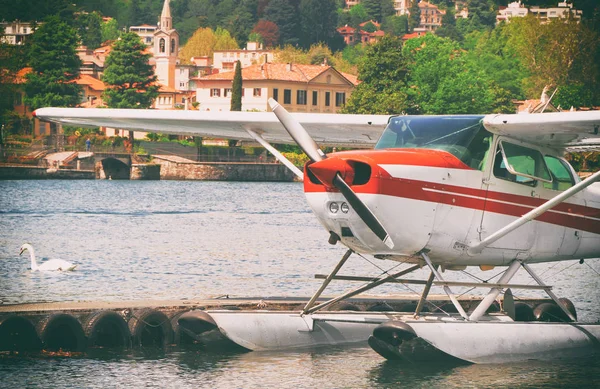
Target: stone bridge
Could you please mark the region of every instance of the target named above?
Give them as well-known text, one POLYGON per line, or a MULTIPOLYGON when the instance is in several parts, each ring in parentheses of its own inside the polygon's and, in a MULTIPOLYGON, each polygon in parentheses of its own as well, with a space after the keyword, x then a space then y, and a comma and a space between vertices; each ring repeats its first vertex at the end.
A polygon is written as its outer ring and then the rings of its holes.
POLYGON ((95 164, 95 169, 97 173, 97 178, 104 179, 131 179, 132 158, 131 154, 127 153, 103 152, 94 152, 93 157, 95 164))

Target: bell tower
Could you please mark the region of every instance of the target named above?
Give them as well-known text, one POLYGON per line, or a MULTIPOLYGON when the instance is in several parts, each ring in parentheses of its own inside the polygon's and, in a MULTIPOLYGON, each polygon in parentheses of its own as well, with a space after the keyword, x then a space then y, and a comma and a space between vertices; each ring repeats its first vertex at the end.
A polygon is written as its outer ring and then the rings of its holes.
POLYGON ((154 34, 154 55, 156 62, 156 73, 159 83, 175 89, 175 68, 177 63, 177 59, 179 47, 179 36, 177 32, 173 27, 171 14, 169 0, 165 0, 160 18, 159 27, 154 34))

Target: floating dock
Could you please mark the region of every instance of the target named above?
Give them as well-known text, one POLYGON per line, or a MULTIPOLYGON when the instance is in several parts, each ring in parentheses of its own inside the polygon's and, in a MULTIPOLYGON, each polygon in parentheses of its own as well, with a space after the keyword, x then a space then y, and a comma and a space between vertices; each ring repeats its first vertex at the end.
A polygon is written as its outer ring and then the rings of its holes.
MULTIPOLYGON (((285 321, 291 318, 297 321, 309 298, 267 297, 263 298, 225 298, 182 300, 98 302, 59 302, 0 305, 0 354, 11 355, 38 353, 48 353, 68 355, 82 353, 91 348, 129 348, 148 347, 165 348, 171 345, 194 345, 207 350, 243 349, 256 349, 247 345, 241 347, 239 340, 233 341, 214 319, 225 316, 248 320, 248 331, 260 331, 260 328, 250 329, 255 324, 253 317, 266 316, 276 325, 281 320, 282 337, 288 338, 285 321)), ((414 312, 419 299, 419 295, 399 295, 395 296, 368 297, 349 299, 334 305, 326 311, 318 311, 307 321, 308 329, 291 327, 294 332, 313 332, 313 323, 327 323, 319 329, 325 336, 306 344, 306 346, 366 342, 374 327, 388 320, 387 312, 414 312), (338 334, 341 328, 336 326, 350 326, 350 331, 336 338, 327 333, 338 334)), ((430 296, 430 312, 439 311, 440 315, 456 311, 445 295, 430 296)), ((466 311, 480 302, 480 297, 463 297, 459 301, 466 311)), ((532 313, 534 308, 549 301, 545 299, 520 300, 532 313)), ((501 305, 494 305, 491 310, 501 310, 501 305)))

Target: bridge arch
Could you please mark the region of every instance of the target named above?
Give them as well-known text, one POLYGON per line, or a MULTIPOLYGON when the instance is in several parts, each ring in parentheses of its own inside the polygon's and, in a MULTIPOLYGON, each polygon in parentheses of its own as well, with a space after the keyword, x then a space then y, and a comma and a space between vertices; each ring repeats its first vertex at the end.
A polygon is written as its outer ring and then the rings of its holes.
POLYGON ((121 179, 130 180, 130 166, 124 162, 119 159, 111 157, 107 157, 101 161, 104 172, 107 179, 121 179))

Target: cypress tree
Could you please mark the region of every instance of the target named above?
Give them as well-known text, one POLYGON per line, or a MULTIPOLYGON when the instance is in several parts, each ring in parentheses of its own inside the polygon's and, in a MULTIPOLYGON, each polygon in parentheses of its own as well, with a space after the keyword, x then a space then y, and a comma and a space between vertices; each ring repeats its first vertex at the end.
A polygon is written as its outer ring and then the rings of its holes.
POLYGON ((242 111, 242 78, 241 63, 239 59, 236 63, 235 73, 233 78, 232 89, 231 102, 230 111, 242 111))

